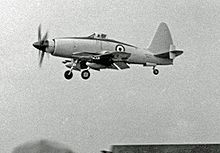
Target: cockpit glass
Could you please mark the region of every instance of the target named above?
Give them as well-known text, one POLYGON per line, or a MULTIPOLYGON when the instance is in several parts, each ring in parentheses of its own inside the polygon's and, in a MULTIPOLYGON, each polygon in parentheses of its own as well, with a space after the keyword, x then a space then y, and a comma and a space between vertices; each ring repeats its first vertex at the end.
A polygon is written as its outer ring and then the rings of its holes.
POLYGON ((106 34, 94 33, 91 35, 87 37, 92 38, 106 39, 107 37, 107 35, 106 34))
POLYGON ((93 35, 87 36, 90 38, 94 38, 95 37, 95 33, 91 34, 93 35))

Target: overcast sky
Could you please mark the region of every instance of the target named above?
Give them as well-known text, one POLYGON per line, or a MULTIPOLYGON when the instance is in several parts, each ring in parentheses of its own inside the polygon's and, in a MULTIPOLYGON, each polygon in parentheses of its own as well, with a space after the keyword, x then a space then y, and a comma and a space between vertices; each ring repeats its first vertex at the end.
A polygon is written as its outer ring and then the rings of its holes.
POLYGON ((0 5, 1 30, 0 39, 0 61, 1 65, 0 72, 0 152, 9 153, 16 146, 29 140, 48 139, 66 144, 77 153, 97 153, 103 149, 109 149, 111 144, 126 143, 159 143, 220 142, 220 34, 220 0, 214 0, 169 0, 128 0, 52 0, 1 0, 0 5), (104 70, 100 72, 91 71, 91 78, 87 80, 81 80, 80 73, 75 72, 72 80, 68 81, 64 79, 63 74, 66 70, 61 58, 51 56, 45 58, 42 68, 38 68, 38 52, 31 44, 37 40, 37 27, 41 23, 43 32, 49 31, 49 38, 64 36, 86 36, 96 32, 108 33, 108 37, 146 48, 149 44, 160 22, 167 22, 177 48, 184 50, 184 54, 176 59, 173 66, 157 66, 161 73, 157 76, 152 75, 152 69, 140 66, 131 66, 131 69, 122 71, 104 70))

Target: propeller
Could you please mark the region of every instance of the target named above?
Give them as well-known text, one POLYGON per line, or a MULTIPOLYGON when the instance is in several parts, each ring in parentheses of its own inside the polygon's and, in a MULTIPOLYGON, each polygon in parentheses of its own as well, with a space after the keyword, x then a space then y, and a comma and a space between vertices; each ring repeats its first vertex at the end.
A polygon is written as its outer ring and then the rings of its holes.
POLYGON ((48 46, 49 46, 47 39, 48 39, 48 33, 47 31, 43 37, 42 39, 41 36, 41 23, 38 28, 38 41, 33 44, 33 46, 39 50, 39 51, 38 55, 40 59, 39 62, 39 66, 40 68, 43 62, 44 55, 48 46))

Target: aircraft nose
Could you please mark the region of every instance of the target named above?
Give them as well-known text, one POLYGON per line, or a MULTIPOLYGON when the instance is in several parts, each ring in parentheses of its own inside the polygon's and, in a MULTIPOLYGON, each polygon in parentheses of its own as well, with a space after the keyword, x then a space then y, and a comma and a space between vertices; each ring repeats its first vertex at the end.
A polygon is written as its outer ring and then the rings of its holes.
POLYGON ((39 49, 40 47, 40 43, 38 42, 34 42, 33 45, 35 48, 39 49))

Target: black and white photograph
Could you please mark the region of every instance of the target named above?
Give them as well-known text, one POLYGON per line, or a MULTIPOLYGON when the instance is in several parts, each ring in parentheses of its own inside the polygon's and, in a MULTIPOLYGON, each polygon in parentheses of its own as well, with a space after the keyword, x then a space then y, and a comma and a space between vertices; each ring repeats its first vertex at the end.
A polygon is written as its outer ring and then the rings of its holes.
POLYGON ((220 153, 220 0, 76 0, 0 0, 0 7, 0 64, 0 153, 143 153, 220 153))

